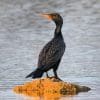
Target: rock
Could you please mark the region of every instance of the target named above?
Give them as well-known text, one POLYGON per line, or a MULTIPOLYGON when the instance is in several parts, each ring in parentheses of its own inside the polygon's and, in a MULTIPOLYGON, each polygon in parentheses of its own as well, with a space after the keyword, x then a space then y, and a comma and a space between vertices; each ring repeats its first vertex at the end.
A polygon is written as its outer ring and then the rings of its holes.
POLYGON ((15 93, 28 95, 29 96, 37 96, 52 97, 57 97, 65 95, 74 95, 80 92, 85 92, 90 90, 91 89, 85 86, 81 86, 74 84, 73 84, 66 82, 61 81, 52 77, 52 78, 37 79, 30 82, 25 83, 24 85, 16 86, 13 88, 13 90, 15 93))

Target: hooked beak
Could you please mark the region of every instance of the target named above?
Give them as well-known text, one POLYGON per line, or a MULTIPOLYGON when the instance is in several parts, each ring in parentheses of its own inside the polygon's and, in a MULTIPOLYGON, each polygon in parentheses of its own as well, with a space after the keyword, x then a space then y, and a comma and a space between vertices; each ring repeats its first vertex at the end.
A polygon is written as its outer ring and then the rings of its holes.
POLYGON ((52 16, 49 14, 42 14, 42 16, 50 20, 52 20, 52 16))

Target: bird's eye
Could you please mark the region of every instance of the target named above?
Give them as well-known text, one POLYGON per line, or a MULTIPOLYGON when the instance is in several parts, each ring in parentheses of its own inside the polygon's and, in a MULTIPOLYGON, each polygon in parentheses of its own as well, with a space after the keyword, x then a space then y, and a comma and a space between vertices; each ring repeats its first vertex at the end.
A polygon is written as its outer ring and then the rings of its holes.
POLYGON ((54 15, 54 18, 57 19, 59 17, 56 15, 54 15))
POLYGON ((59 16, 55 15, 56 18, 59 16))

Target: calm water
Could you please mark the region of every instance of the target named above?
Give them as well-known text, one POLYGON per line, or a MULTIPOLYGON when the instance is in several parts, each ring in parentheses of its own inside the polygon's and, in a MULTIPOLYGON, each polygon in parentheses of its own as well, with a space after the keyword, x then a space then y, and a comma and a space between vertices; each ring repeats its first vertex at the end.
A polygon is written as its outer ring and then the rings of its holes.
MULTIPOLYGON (((55 27, 54 23, 49 21, 45 19, 40 16, 40 13, 47 12, 58 12, 63 16, 64 22, 63 28, 62 30, 64 37, 66 45, 66 51, 63 58, 58 71, 60 77, 65 81, 76 83, 81 85, 85 85, 91 88, 92 90, 88 92, 84 93, 81 93, 72 97, 63 97, 59 100, 100 100, 100 0, 0 0, 0 100, 30 100, 30 98, 20 95, 15 94, 12 92, 12 88, 17 85, 25 83, 26 81, 30 81, 30 79, 25 79, 25 76, 30 73, 30 72, 36 68, 38 57, 38 55, 41 49, 53 36, 54 29, 55 27)), ((48 73, 52 75, 52 72, 48 73)))

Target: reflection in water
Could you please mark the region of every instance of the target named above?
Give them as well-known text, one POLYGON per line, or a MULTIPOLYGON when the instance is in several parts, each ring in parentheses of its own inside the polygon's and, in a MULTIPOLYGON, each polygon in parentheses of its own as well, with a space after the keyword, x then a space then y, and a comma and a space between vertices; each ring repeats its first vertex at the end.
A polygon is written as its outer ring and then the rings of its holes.
MULTIPOLYGON (((22 91, 21 95, 22 94, 24 94, 24 96, 32 97, 30 98, 33 100, 42 100, 40 99, 47 100, 58 100, 62 98, 66 98, 66 100, 72 100, 72 96, 74 95, 62 95, 59 93, 47 93, 41 94, 37 91, 32 92, 34 91, 22 91)), ((17 91, 17 93, 18 93, 18 92, 17 91)), ((29 100, 30 100, 30 99, 29 98, 29 100)))
POLYGON ((63 98, 63 96, 67 99, 65 100, 72 100, 72 95, 67 96, 69 95, 66 96, 62 95, 58 93, 46 93, 43 95, 39 94, 38 91, 32 92, 34 91, 23 91, 23 93, 25 96, 32 97, 32 99, 37 100, 42 100, 40 99, 47 100, 61 100, 59 99, 63 98))

